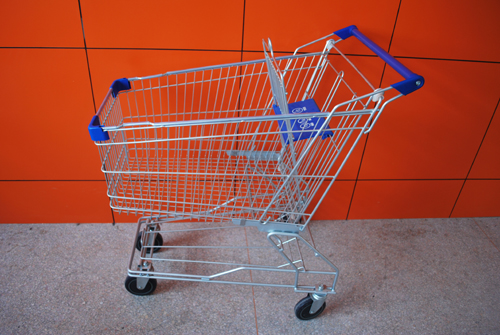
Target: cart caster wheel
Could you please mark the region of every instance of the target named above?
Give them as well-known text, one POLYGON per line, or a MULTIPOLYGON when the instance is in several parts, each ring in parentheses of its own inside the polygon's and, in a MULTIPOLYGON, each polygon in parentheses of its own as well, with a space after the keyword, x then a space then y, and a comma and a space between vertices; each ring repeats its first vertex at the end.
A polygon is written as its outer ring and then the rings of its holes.
MULTIPOLYGON (((136 249, 140 251, 141 251, 142 247, 142 232, 143 231, 139 232, 136 243, 136 249)), ((155 238, 154 245, 157 246, 163 246, 163 239, 161 235, 162 234, 157 233, 155 238)), ((160 248, 153 248, 153 253, 159 252, 162 249, 160 248)))
POLYGON ((141 289, 143 290, 137 288, 137 279, 138 278, 134 277, 127 276, 125 283, 125 286, 126 290, 132 294, 140 296, 148 295, 152 294, 155 290, 157 286, 157 280, 153 278, 149 279, 144 289, 141 289))
POLYGON ((281 222, 287 222, 289 218, 289 216, 287 215, 283 215, 280 219, 281 222))
POLYGON ((303 320, 310 320, 315 318, 321 314, 324 310, 326 306, 326 303, 323 303, 319 310, 312 314, 310 312, 313 303, 313 299, 312 299, 309 294, 308 296, 304 298, 297 303, 295 307, 295 314, 298 319, 303 320))

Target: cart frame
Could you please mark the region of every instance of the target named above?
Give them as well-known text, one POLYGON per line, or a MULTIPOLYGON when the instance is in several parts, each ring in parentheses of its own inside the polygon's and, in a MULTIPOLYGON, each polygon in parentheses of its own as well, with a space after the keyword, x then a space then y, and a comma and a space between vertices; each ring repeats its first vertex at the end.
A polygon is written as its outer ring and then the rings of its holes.
POLYGON ((312 319, 324 311, 326 295, 334 293, 340 270, 315 248, 308 225, 361 138, 371 131, 387 104, 422 87, 424 78, 412 72, 361 33, 355 26, 350 26, 298 48, 293 55, 275 57, 270 39, 263 43, 265 59, 170 72, 154 76, 120 79, 114 82, 88 128, 92 139, 98 147, 112 208, 116 211, 140 215, 129 264, 126 289, 133 294, 144 295, 152 293, 156 287, 156 279, 161 279, 290 288, 309 295, 297 304, 295 312, 299 319, 312 319), (385 88, 376 88, 335 45, 353 35, 406 79, 385 88), (210 234, 238 229, 244 231, 245 237, 249 228, 256 228, 266 236, 266 246, 239 245, 235 246, 163 244, 163 236, 197 233, 210 234), (241 250, 248 253, 248 262, 179 258, 176 253, 188 250, 216 251, 222 253, 241 250), (361 94, 347 83, 345 70, 338 70, 331 64, 332 50, 335 57, 351 67, 365 86, 361 94), (251 264, 250 251, 276 251, 280 261, 269 264, 251 264), (291 277, 288 281, 261 282, 252 280, 252 272, 291 277), (165 269, 181 264, 186 268, 200 266, 211 270, 173 272, 165 269), (327 41, 320 52, 303 52, 312 46, 327 41), (170 265, 155 271, 153 264, 170 265), (162 230, 161 226, 174 227, 180 223, 183 227, 162 230), (250 274, 250 280, 241 279, 241 273, 250 274), (201 222, 201 226, 191 227, 193 221, 201 222))

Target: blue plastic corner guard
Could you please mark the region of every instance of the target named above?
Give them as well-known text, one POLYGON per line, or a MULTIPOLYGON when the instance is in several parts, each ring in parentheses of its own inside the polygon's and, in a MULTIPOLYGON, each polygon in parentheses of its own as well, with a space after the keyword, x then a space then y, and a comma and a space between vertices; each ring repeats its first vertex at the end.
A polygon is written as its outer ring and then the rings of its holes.
POLYGON ((110 139, 108 133, 104 131, 101 127, 98 115, 94 115, 88 127, 89 132, 90 136, 93 141, 106 141, 110 139))
POLYGON ((120 91, 132 89, 129 81, 127 78, 122 78, 114 81, 111 86, 113 98, 116 98, 117 95, 120 91))
MULTIPOLYGON (((94 115, 88 127, 88 129, 90 136, 93 141, 106 141, 110 139, 108 133, 102 130, 100 123, 98 115, 94 115)), ((122 78, 114 81, 110 87, 113 98, 116 98, 119 92, 122 91, 131 89, 130 81, 126 78, 122 78)))
POLYGON ((347 27, 333 33, 344 40, 352 36, 354 36, 401 75, 406 79, 390 86, 397 90, 402 94, 406 95, 415 91, 423 86, 425 81, 423 77, 414 73, 402 64, 379 46, 359 31, 355 24, 347 27))

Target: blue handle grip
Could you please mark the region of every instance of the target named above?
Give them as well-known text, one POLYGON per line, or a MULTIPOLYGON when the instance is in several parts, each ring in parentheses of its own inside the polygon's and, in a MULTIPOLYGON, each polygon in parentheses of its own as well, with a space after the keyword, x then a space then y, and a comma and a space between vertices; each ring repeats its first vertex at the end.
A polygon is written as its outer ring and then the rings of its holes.
POLYGON ((403 94, 406 95, 422 87, 424 83, 424 78, 421 76, 414 73, 371 40, 359 31, 355 24, 337 31, 334 34, 338 36, 343 40, 352 36, 354 36, 377 55, 402 76, 406 79, 391 86, 403 94))

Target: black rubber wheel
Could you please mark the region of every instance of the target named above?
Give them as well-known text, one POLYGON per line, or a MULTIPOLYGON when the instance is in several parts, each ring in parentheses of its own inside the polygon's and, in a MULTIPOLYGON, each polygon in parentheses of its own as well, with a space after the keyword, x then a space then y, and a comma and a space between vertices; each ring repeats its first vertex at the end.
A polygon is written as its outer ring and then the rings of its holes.
POLYGON ((149 279, 147 283, 145 289, 141 290, 137 288, 137 278, 128 276, 127 277, 125 281, 125 286, 126 290, 132 294, 140 296, 143 296, 152 294, 155 290, 157 286, 157 280, 153 278, 149 279))
MULTIPOLYGON (((142 247, 142 232, 143 231, 139 232, 136 243, 136 249, 140 251, 141 251, 142 247)), ((155 238, 154 245, 157 246, 163 246, 163 239, 161 235, 162 234, 157 233, 155 238)), ((153 253, 159 252, 162 249, 160 248, 153 248, 153 253)))
POLYGON ((321 314, 324 310, 326 306, 326 302, 321 306, 319 310, 312 314, 309 313, 310 310, 313 303, 313 299, 308 295, 308 296, 304 298, 297 303, 295 307, 295 314, 299 320, 310 320, 315 318, 321 314))

